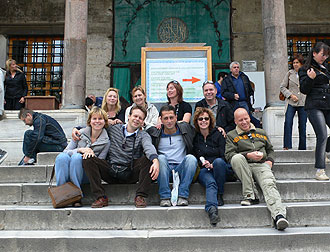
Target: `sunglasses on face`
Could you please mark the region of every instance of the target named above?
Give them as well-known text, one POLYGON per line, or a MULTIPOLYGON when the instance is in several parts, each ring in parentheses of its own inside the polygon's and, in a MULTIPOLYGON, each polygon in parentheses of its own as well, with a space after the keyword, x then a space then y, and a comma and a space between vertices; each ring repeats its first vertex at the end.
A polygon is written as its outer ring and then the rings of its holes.
POLYGON ((197 119, 199 120, 197 121, 201 121, 206 120, 204 121, 209 121, 210 118, 208 117, 201 117, 197 119))

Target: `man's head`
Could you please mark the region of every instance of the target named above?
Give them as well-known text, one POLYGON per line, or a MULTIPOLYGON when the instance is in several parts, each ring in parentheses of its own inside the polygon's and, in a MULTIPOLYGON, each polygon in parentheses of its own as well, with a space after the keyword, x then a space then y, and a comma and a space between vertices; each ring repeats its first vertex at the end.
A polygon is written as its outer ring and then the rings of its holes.
POLYGON ((234 115, 234 119, 235 123, 241 130, 246 131, 246 132, 250 130, 251 126, 250 119, 248 112, 243 108, 239 108, 235 110, 234 115))
POLYGON ((220 84, 221 84, 223 79, 228 76, 228 73, 226 72, 219 72, 217 76, 217 79, 220 84))
POLYGON ((33 124, 33 115, 34 111, 33 110, 25 109, 27 108, 22 108, 19 113, 18 116, 19 119, 23 121, 26 125, 32 126, 33 124))
POLYGON ((234 61, 234 63, 233 61, 230 65, 230 70, 233 76, 238 77, 239 75, 240 70, 240 66, 239 62, 234 61))
POLYGON ((159 115, 160 115, 161 121, 164 126, 165 129, 169 129, 170 130, 176 127, 177 118, 176 111, 174 107, 170 105, 163 105, 165 106, 161 107, 159 115))
POLYGON ((206 101, 210 101, 210 102, 214 101, 214 100, 216 96, 217 90, 213 82, 211 81, 205 81, 203 84, 202 89, 203 87, 203 94, 206 100, 206 101))
POLYGON ((147 112, 145 108, 139 105, 136 105, 131 108, 131 109, 128 116, 128 124, 131 128, 135 130, 144 126, 144 120, 147 114, 147 112))

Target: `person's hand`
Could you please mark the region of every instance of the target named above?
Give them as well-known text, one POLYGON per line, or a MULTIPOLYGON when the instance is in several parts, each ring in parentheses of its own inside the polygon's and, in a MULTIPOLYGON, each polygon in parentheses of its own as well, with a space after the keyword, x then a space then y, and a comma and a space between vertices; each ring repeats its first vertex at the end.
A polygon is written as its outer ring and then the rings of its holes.
POLYGON ((265 161, 265 163, 269 165, 271 169, 272 167, 272 162, 268 160, 269 161, 265 161))
POLYGON ((156 180, 158 178, 159 172, 159 163, 158 159, 154 159, 153 162, 153 163, 150 168, 149 172, 152 179, 152 180, 156 180))
POLYGON ((309 78, 314 79, 316 76, 316 74, 313 68, 311 68, 307 70, 307 74, 309 78))
POLYGON ((6 100, 4 100, 4 104, 6 104, 6 100))
POLYGON ((72 133, 72 140, 77 141, 79 141, 80 140, 80 136, 81 134, 77 128, 73 128, 72 133))
POLYGON ((226 133, 224 129, 222 127, 218 127, 219 132, 222 133, 223 137, 226 137, 226 133))
POLYGON ((161 129, 162 123, 160 122, 159 124, 158 122, 156 126, 154 126, 158 129, 161 129))
POLYGON ((208 169, 213 169, 213 165, 207 160, 205 160, 205 162, 203 164, 204 167, 208 169))
POLYGON ((263 153, 258 151, 253 151, 255 152, 251 152, 246 154, 247 158, 255 161, 260 161, 263 157, 263 153))
POLYGON ((92 149, 88 148, 83 148, 85 149, 89 149, 87 150, 85 150, 85 151, 82 156, 84 158, 82 159, 87 159, 95 156, 95 154, 92 149))
POLYGON ((114 122, 114 124, 123 124, 123 122, 119 119, 115 119, 114 122))
POLYGON ((239 95, 238 94, 234 94, 234 98, 235 100, 239 100, 239 95))
POLYGON ((25 100, 24 97, 21 97, 19 101, 19 103, 23 104, 25 100))
POLYGON ((290 98, 293 102, 297 102, 299 100, 297 96, 293 94, 290 96, 290 98))

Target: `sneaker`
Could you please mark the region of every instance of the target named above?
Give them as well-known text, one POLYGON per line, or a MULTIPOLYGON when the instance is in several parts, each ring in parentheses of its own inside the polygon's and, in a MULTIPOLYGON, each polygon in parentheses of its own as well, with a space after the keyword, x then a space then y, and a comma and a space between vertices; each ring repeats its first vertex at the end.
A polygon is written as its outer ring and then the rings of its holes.
POLYGON ((218 206, 223 206, 224 205, 223 194, 218 194, 218 206))
POLYGON ((210 223, 212 226, 216 226, 219 221, 220 223, 220 218, 218 214, 218 210, 217 207, 213 206, 212 205, 208 211, 209 219, 210 219, 210 223))
POLYGON ((188 200, 184 198, 180 197, 178 199, 177 206, 188 206, 188 200))
POLYGON ((329 180, 329 178, 326 174, 324 169, 320 169, 320 170, 316 172, 315 179, 318 180, 329 180))
POLYGON ((106 196, 101 196, 103 197, 99 197, 91 206, 93 208, 101 208, 107 206, 108 206, 108 197, 106 196))
POLYGON ((286 218, 282 215, 277 215, 274 221, 275 223, 275 228, 280 231, 282 231, 286 229, 288 227, 289 223, 286 218))
POLYGON ((257 204, 259 204, 259 199, 255 198, 257 199, 243 199, 245 200, 241 201, 241 205, 244 206, 249 206, 257 204))
POLYGON ((135 206, 138 208, 145 208, 147 205, 145 198, 141 196, 136 196, 135 199, 135 206))
POLYGON ((160 206, 163 207, 171 207, 171 203, 170 199, 162 199, 160 202, 160 206))
POLYGON ((5 151, 1 149, 0 150, 0 164, 5 160, 8 155, 9 154, 5 151))
POLYGON ((30 158, 27 163, 24 163, 24 161, 25 155, 18 164, 19 166, 30 165, 34 165, 35 161, 35 159, 34 158, 30 158))

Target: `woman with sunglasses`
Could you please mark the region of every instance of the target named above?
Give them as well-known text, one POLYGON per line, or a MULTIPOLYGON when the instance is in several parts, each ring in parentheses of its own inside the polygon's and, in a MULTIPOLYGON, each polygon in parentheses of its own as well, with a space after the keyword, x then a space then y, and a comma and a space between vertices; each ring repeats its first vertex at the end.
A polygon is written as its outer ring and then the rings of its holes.
POLYGON ((202 186, 206 187, 206 201, 205 210, 209 216, 211 225, 216 225, 220 220, 218 213, 218 205, 224 205, 223 197, 224 191, 224 185, 226 181, 235 181, 234 172, 224 160, 225 146, 225 140, 222 134, 215 127, 215 118, 212 111, 210 109, 203 107, 198 107, 194 114, 193 122, 195 127, 196 133, 193 143, 193 147, 194 153, 199 162, 199 166, 201 167, 198 179, 202 186))
POLYGON ((176 110, 177 120, 179 122, 183 121, 189 123, 192 115, 192 108, 190 104, 184 101, 183 100, 183 89, 179 82, 172 80, 174 81, 170 81, 167 85, 167 94, 168 104, 173 106, 176 110))

